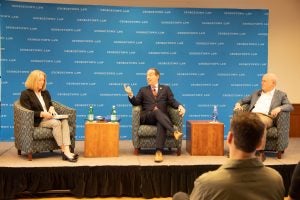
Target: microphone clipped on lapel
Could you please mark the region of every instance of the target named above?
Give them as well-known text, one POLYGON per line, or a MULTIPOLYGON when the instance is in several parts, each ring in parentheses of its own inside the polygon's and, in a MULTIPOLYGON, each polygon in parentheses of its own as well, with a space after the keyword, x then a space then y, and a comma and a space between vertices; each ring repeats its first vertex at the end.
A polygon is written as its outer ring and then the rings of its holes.
POLYGON ((262 93, 262 90, 259 90, 258 93, 258 97, 260 97, 262 93))
POLYGON ((161 89, 162 91, 162 87, 158 86, 158 94, 161 89))

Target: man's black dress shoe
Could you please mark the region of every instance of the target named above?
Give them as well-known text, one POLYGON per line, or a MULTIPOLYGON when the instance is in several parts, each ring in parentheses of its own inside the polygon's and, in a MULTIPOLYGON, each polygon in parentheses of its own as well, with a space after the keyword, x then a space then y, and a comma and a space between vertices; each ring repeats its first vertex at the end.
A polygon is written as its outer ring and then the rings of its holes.
POLYGON ((78 156, 77 158, 73 157, 70 158, 63 153, 65 152, 62 152, 62 160, 63 160, 71 162, 77 162, 77 160, 78 156))
POLYGON ((73 157, 77 159, 79 156, 80 155, 76 153, 75 152, 73 157))

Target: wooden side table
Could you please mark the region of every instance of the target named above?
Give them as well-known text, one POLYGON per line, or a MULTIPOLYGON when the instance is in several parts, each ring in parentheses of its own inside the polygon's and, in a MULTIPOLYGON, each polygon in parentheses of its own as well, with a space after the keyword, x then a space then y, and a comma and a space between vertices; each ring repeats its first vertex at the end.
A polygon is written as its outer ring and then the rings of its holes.
POLYGON ((293 104, 294 110, 291 112, 290 117, 290 127, 289 136, 292 137, 300 137, 300 123, 299 125, 300 117, 300 104, 293 104))
POLYGON ((212 123, 209 121, 191 120, 186 122, 186 127, 187 131, 186 136, 186 150, 192 155, 202 155, 204 156, 209 155, 213 155, 220 156, 224 155, 224 124, 220 122, 212 123))
POLYGON ((85 130, 84 151, 84 156, 87 157, 117 157, 119 153, 119 123, 94 122, 86 122, 85 125, 85 130))

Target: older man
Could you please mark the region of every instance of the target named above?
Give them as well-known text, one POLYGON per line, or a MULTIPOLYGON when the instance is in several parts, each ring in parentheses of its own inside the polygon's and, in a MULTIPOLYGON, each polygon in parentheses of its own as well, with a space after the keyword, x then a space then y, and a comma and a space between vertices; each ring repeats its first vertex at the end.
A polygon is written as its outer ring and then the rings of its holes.
POLYGON ((183 116, 185 112, 185 108, 175 99, 173 94, 169 86, 159 84, 160 72, 155 68, 150 68, 147 72, 147 81, 148 85, 141 88, 136 96, 134 96, 132 90, 128 85, 124 85, 124 90, 128 95, 129 101, 133 106, 141 105, 142 107, 141 117, 140 118, 141 124, 153 125, 157 125, 156 149, 155 158, 155 162, 162 162, 163 160, 162 152, 166 138, 166 132, 167 130, 174 134, 175 139, 182 137, 182 133, 177 130, 175 130, 167 112, 167 107, 168 105, 178 110, 179 114, 183 116))
MULTIPOLYGON (((277 79, 276 75, 272 73, 268 73, 263 75, 261 83, 261 89, 256 91, 252 94, 243 98, 236 103, 234 110, 242 110, 242 105, 246 104, 250 105, 248 111, 256 113, 260 118, 266 126, 267 129, 273 125, 273 119, 277 116, 279 112, 284 111, 292 111, 293 107, 289 101, 286 93, 277 89, 276 90, 277 79)), ((266 141, 266 134, 265 132, 263 139, 262 145, 257 149, 258 157, 259 155, 263 161, 265 158, 263 150, 264 150, 266 141)))

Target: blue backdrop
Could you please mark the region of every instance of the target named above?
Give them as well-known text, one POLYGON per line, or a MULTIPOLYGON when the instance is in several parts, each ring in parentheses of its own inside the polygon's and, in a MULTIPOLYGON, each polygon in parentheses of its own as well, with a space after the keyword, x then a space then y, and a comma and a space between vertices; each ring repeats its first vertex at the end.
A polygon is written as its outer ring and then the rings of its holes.
POLYGON ((109 115, 112 105, 116 105, 118 114, 121 118, 121 139, 131 139, 131 106, 123 89, 123 83, 130 84, 135 94, 141 86, 146 84, 146 70, 150 67, 157 67, 161 73, 161 83, 170 85, 178 101, 182 102, 187 110, 184 120, 207 120, 211 119, 213 105, 218 105, 219 115, 219 120, 225 123, 225 137, 228 130, 229 122, 234 104, 237 100, 259 88, 261 77, 267 70, 268 44, 268 10, 244 9, 157 8, 97 6, 25 3, 9 2, 4 1, 1 5, 1 72, 2 76, 1 93, 1 127, 0 140, 8 141, 13 140, 13 102, 19 98, 21 91, 25 89, 24 84, 29 72, 34 69, 40 69, 46 72, 48 81, 47 88, 52 95, 53 99, 61 102, 77 110, 77 139, 81 141, 84 137, 84 120, 88 112, 88 105, 94 105, 95 115, 109 115))

